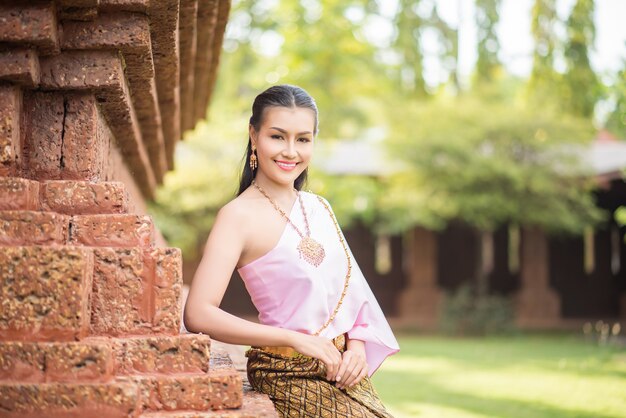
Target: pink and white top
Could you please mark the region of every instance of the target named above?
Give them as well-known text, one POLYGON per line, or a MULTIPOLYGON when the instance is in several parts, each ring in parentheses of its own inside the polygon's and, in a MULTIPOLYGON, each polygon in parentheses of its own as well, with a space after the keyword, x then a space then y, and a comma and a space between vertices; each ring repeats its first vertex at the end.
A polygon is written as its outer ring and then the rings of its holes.
MULTIPOLYGON (((310 334, 315 333, 329 318, 336 306, 343 290, 348 265, 343 247, 337 235, 335 225, 328 212, 313 193, 301 191, 301 196, 311 230, 311 237, 323 245, 326 257, 317 268, 301 258, 297 249, 300 237, 292 226, 287 223, 276 246, 267 253, 238 269, 253 302, 259 313, 260 323, 310 334)), ((319 335, 331 339, 346 332, 350 338, 364 341, 369 373, 370 377, 378 368, 385 358, 399 351, 399 346, 385 317, 351 251, 348 247, 352 265, 352 273, 344 300, 334 320, 319 335)), ((292 221, 302 232, 306 231, 303 215, 297 199, 288 215, 292 221)))

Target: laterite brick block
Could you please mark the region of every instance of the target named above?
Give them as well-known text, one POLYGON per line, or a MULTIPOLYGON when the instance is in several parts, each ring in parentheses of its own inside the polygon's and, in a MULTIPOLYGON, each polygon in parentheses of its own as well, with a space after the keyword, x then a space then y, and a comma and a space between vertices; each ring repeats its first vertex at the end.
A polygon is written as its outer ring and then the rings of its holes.
POLYGON ((192 410, 203 411, 220 409, 239 408, 242 404, 242 378, 237 370, 217 370, 204 374, 190 375, 155 376, 145 377, 131 377, 125 378, 138 384, 142 393, 143 409, 147 411, 157 411, 192 410))
POLYGON ((134 337, 115 339, 115 352, 117 368, 116 373, 123 375, 149 374, 205 373, 209 371, 211 338, 205 335, 190 334, 186 335, 149 337, 134 337))
POLYGON ((2 418, 58 418, 65 417, 80 418, 84 417, 111 418, 124 418, 137 416, 140 412, 140 399, 137 385, 125 382, 113 382, 109 383, 76 383, 72 384, 67 383, 27 384, 14 383, 0 384, 0 409, 2 418))
POLYGON ((97 104, 97 100, 91 92, 85 93, 67 93, 64 97, 64 124, 62 154, 62 160, 60 178, 64 179, 85 180, 95 181, 100 179, 105 171, 106 161, 112 136, 108 128, 102 130, 102 126, 106 124, 97 104))
POLYGON ((61 168, 63 164, 63 155, 62 150, 64 126, 64 118, 66 110, 63 95, 57 92, 26 91, 24 95, 23 128, 21 132, 21 148, 22 160, 20 164, 22 172, 27 176, 34 179, 45 178, 60 178, 61 168))
POLYGON ((34 87, 39 84, 40 78, 40 70, 38 57, 36 51, 32 49, 22 48, 17 49, 10 49, 0 52, 0 79, 5 80, 30 87, 34 87))
POLYGON ((104 215, 81 215, 73 216, 71 220, 72 228, 70 243, 81 245, 104 247, 147 247, 154 244, 155 236, 153 223, 150 217, 146 215, 122 214, 106 214, 104 215))
POLYGON ((173 330, 179 330, 181 325, 182 297, 182 254, 180 249, 176 248, 156 248, 151 253, 150 258, 154 261, 155 310, 153 320, 155 332, 169 333, 173 330))
POLYGON ((8 176, 17 174, 19 161, 21 157, 21 150, 19 145, 20 139, 20 117, 23 105, 23 98, 21 90, 17 87, 8 85, 0 85, 0 115, 3 115, 0 119, 0 176, 8 176))
POLYGON ((40 52, 48 54, 59 52, 59 43, 57 31, 57 23, 55 5, 51 2, 14 2, 14 4, 0 4, 0 42, 25 44, 35 46, 40 52))
POLYGON ((93 263, 92 253, 89 249, 77 247, 62 247, 32 246, 30 247, 0 247, 0 339, 21 341, 72 340, 84 337, 88 333, 90 318, 89 297, 92 285, 93 263))
POLYGON ((0 210, 39 210, 39 182, 17 177, 0 177, 0 210))
POLYGON ((50 212, 46 212, 19 210, 8 210, 6 211, 0 211, 0 246, 14 245, 38 245, 67 244, 69 222, 70 218, 67 216, 50 212))
POLYGON ((94 334, 124 335, 133 334, 145 334, 151 332, 153 307, 151 294, 150 271, 145 267, 143 251, 137 248, 94 248, 94 273, 92 303, 91 330, 94 334))
MULTIPOLYGON (((127 213, 129 209, 129 196, 122 182, 108 182, 96 183, 84 181, 60 181, 43 181, 40 186, 40 198, 42 210, 68 214, 106 214, 127 213)), ((2 187, 0 182, 0 192, 2 187)))
POLYGON ((149 249, 137 248, 104 248, 94 248, 94 281, 92 303, 92 317, 91 330, 93 334, 125 335, 155 333, 170 335, 178 335, 180 328, 181 291, 182 282, 180 250, 167 248, 149 249))
POLYGON ((78 382, 106 382, 112 380, 114 365, 112 343, 105 340, 99 341, 92 341, 84 340, 80 342, 0 342, 0 381, 6 381, 26 383, 63 382, 73 383, 78 382))

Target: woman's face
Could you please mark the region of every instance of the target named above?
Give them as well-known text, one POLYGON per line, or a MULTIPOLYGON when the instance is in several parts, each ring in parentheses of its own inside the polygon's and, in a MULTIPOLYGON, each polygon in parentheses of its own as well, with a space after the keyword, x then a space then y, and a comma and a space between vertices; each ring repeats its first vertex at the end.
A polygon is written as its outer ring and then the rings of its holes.
POLYGON ((312 156, 314 140, 315 113, 309 108, 267 107, 264 112, 262 119, 262 123, 258 132, 250 125, 250 138, 257 149, 258 167, 257 176, 261 175, 276 183, 283 184, 292 184, 296 179, 307 167, 312 156))

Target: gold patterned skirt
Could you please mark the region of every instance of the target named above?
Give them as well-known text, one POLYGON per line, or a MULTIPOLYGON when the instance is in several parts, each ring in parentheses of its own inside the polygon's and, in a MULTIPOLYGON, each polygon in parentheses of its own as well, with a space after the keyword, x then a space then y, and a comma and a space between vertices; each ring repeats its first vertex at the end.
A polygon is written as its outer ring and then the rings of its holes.
MULTIPOLYGON (((383 405, 368 376, 351 388, 340 389, 335 386, 335 382, 326 380, 326 366, 321 360, 306 356, 291 357, 268 352, 258 347, 251 347, 245 354, 247 358, 247 376, 252 388, 259 392, 267 394, 273 402, 276 409, 282 417, 342 417, 393 418, 383 405)), ((346 348, 345 334, 332 339, 335 345, 342 354, 346 348)))

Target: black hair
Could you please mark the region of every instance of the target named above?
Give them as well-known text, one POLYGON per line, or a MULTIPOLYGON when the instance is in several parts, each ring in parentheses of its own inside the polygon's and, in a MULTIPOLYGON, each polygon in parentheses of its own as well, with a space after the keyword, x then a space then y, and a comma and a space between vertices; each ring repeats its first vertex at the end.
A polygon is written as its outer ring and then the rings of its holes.
MULTIPOLYGON (((252 114, 249 123, 257 132, 260 128, 265 109, 269 107, 308 108, 314 112, 315 116, 314 134, 317 134, 318 128, 318 110, 314 99, 303 89, 296 86, 284 84, 270 87, 258 95, 255 99, 252 106, 252 114)), ((251 139, 249 135, 247 147, 244 157, 244 164, 240 179, 239 189, 237 195, 238 196, 250 186, 256 174, 257 169, 253 171, 250 167, 250 157, 252 152, 251 145, 251 139)), ((294 189, 301 190, 306 181, 308 172, 308 167, 298 176, 294 182, 294 189)))

